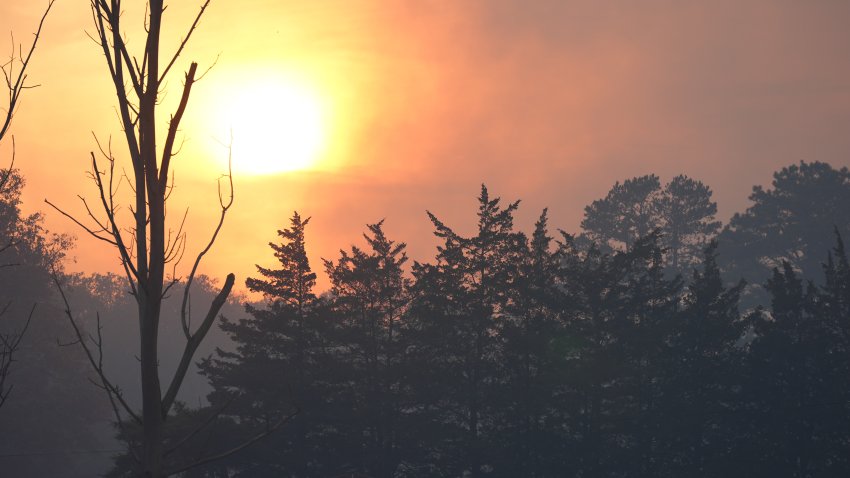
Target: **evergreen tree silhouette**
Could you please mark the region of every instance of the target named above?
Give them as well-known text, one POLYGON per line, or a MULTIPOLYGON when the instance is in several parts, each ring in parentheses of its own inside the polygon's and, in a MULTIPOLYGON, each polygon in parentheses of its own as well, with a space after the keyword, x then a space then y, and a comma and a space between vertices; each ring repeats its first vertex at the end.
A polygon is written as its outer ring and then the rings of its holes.
POLYGON ((422 408, 432 422, 440 426, 438 441, 431 444, 429 454, 437 459, 443 473, 456 474, 467 473, 473 477, 481 476, 493 465, 495 448, 488 442, 494 430, 495 396, 503 355, 501 334, 525 238, 522 234, 513 230, 513 214, 519 205, 518 201, 502 207, 499 198, 491 198, 486 187, 482 185, 479 202, 477 235, 462 237, 429 212, 429 216, 435 227, 435 235, 444 242, 438 247, 437 264, 415 265, 413 271, 417 284, 413 310, 418 334, 428 339, 419 341, 419 357, 425 360, 419 367, 429 369, 432 382, 420 384, 416 391, 428 400, 422 408), (437 393, 428 393, 421 386, 437 388, 437 393))
POLYGON ((585 208, 585 216, 581 224, 587 238, 597 243, 604 251, 628 249, 639 239, 656 230, 661 232, 660 243, 664 248, 664 259, 671 272, 688 275, 691 267, 699 263, 702 250, 720 229, 720 222, 715 220, 717 209, 716 203, 712 201, 712 190, 701 182, 684 175, 676 176, 662 188, 658 176, 653 174, 629 179, 622 183, 617 182, 603 199, 597 200, 585 208))
POLYGON ((261 429, 269 422, 297 411, 291 423, 240 455, 246 464, 242 468, 246 476, 279 476, 284 472, 294 476, 315 476, 318 457, 328 451, 319 448, 314 437, 317 416, 321 416, 328 400, 320 388, 324 346, 319 335, 320 303, 313 291, 317 276, 312 271, 305 251, 305 228, 309 222, 296 212, 290 220, 290 227, 277 232, 283 242, 269 244, 279 265, 275 268, 257 267, 260 277, 246 279, 246 285, 250 291, 262 293, 267 305, 258 307, 248 304, 246 309, 252 317, 234 322, 225 319, 220 326, 236 344, 235 351, 218 350, 214 356, 204 361, 201 368, 215 389, 208 398, 215 409, 233 401, 226 409, 226 414, 235 418, 245 436, 250 436, 252 431, 261 429))
POLYGON ((523 245, 521 260, 513 280, 501 335, 504 348, 502 363, 503 384, 496 395, 499 409, 497 415, 499 425, 491 444, 497 449, 494 474, 498 476, 546 476, 557 470, 562 440, 557 424, 563 424, 562 418, 551 414, 551 405, 556 402, 565 369, 558 342, 564 335, 563 323, 555 308, 563 296, 557 281, 559 258, 552 248, 553 240, 548 234, 548 217, 545 209, 537 221, 532 237, 523 245))
POLYGON ((659 226, 659 210, 657 198, 661 190, 659 177, 653 174, 625 180, 622 184, 617 181, 604 198, 596 200, 585 208, 585 214, 581 226, 590 238, 600 245, 620 249, 631 247, 638 239, 647 235, 659 226))
POLYGON ((712 200, 712 190, 701 182, 683 175, 678 175, 666 184, 658 200, 658 208, 661 221, 660 225, 663 233, 661 240, 665 250, 668 264, 674 272, 688 273, 689 268, 699 263, 703 249, 708 245, 708 241, 716 235, 720 228, 720 222, 716 220, 717 206, 712 200))
POLYGON ((750 476, 841 476, 850 471, 846 449, 850 437, 848 417, 847 354, 846 340, 841 334, 837 316, 826 313, 833 298, 829 292, 825 294, 810 282, 805 285, 790 263, 785 262, 781 269, 775 268, 765 287, 772 297, 769 313, 754 314, 756 337, 750 346, 748 392, 752 408, 745 417, 748 422, 753 470, 746 470, 750 476))
POLYGON ((348 407, 339 426, 345 430, 350 442, 347 460, 353 469, 378 478, 393 477, 401 459, 400 441, 412 431, 404 431, 402 408, 404 402, 402 377, 406 347, 402 334, 402 320, 407 308, 410 280, 403 275, 403 267, 407 260, 404 243, 398 243, 386 238, 382 221, 367 226, 369 232, 364 237, 369 247, 366 251, 353 245, 350 252, 342 251, 336 263, 326 259, 325 265, 331 284, 329 304, 330 314, 339 330, 335 358, 339 367, 346 373, 348 407))
MULTIPOLYGON (((788 262, 795 271, 807 279, 820 279, 823 253, 832 247, 832 232, 836 227, 845 237, 850 229, 850 210, 846 206, 850 201, 850 171, 846 168, 836 169, 825 162, 802 162, 783 168, 773 174, 772 189, 755 186, 749 198, 752 204, 746 211, 735 214, 720 235, 724 271, 731 277, 742 277, 752 284, 763 284, 770 277, 773 268, 783 269, 783 262, 788 262)), ((764 301, 766 296, 759 293, 752 302, 764 301)))
POLYGON ((667 456, 666 476, 680 476, 696 473, 706 476, 717 476, 735 472, 735 465, 730 464, 729 456, 734 456, 738 413, 742 412, 740 390, 743 379, 743 351, 739 344, 744 333, 745 323, 739 312, 740 295, 744 287, 743 281, 732 287, 725 287, 717 262, 717 242, 713 241, 705 248, 702 268, 694 270, 692 279, 683 298, 682 307, 672 329, 668 373, 660 417, 664 448, 662 450, 667 456))

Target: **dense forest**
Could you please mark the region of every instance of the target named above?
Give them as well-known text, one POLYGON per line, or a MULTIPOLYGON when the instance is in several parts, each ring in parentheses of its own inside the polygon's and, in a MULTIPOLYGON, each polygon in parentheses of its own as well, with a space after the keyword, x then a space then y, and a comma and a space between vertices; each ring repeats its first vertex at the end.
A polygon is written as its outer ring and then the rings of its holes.
MULTIPOLYGON (((319 265, 308 263, 310 219, 296 212, 278 233, 279 238, 245 286, 264 300, 230 297, 167 421, 166 458, 174 468, 246 443, 238 452, 182 472, 185 477, 422 477, 849 476, 850 460, 850 260, 844 243, 850 229, 850 171, 817 162, 803 162, 775 171, 772 185, 753 187, 749 207, 721 225, 709 185, 683 175, 663 183, 655 174, 617 182, 605 196, 586 206, 580 232, 573 234, 550 227, 545 209, 531 232, 521 232, 513 224, 519 201, 503 202, 482 185, 473 235, 428 213, 440 245, 430 261, 409 261, 404 241, 386 236, 382 221, 366 225, 363 237, 319 265), (329 291, 316 290, 318 272, 330 279, 329 291)), ((103 364, 124 391, 138 389, 133 307, 126 280, 113 275, 65 274, 62 265, 73 239, 46 231, 38 214, 26 216, 19 210, 24 178, 8 169, 0 198, 1 263, 0 288, 3 376, 0 415, 0 468, 5 476, 135 476, 139 429, 129 423, 113 423, 111 405, 74 340, 61 297, 50 276, 54 270, 87 338, 101 345, 103 364)), ((178 324, 180 282, 163 305, 162 362, 175 362, 183 337, 178 324)), ((192 300, 208 303, 215 294, 213 281, 201 278, 192 300)))

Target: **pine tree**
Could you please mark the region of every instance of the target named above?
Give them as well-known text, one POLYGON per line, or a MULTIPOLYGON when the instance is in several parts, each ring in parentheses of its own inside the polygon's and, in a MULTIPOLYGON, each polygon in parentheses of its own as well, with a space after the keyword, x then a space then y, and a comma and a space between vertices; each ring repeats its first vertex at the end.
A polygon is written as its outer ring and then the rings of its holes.
POLYGON ((837 227, 835 231, 836 239, 836 245, 833 251, 829 254, 827 262, 824 266, 824 283, 820 290, 819 297, 819 311, 825 316, 829 317, 830 322, 836 329, 836 333, 842 337, 846 354, 850 353, 850 264, 843 239, 837 227))
POLYGON ((563 245, 565 261, 560 273, 563 286, 571 292, 561 309, 567 331, 572 335, 571 347, 567 348, 572 366, 560 413, 571 418, 569 428, 573 430, 572 454, 577 457, 568 465, 570 474, 578 470, 589 476, 617 476, 631 472, 644 476, 652 476, 660 466, 657 456, 660 432, 658 426, 670 332, 675 317, 681 283, 678 279, 666 280, 657 234, 651 234, 636 242, 630 250, 609 255, 594 247, 581 254, 570 252, 568 242, 563 245))
MULTIPOLYGON (((746 211, 734 215, 720 235, 724 271, 746 279, 750 283, 761 285, 770 279, 773 267, 781 269, 786 261, 807 280, 819 280, 824 252, 832 247, 831 232, 836 228, 845 236, 850 230, 850 208, 845 207, 850 201, 850 171, 845 167, 836 169, 825 162, 802 162, 783 168, 773 174, 772 188, 754 186, 749 198, 752 204, 746 211)), ((768 300, 766 295, 759 293, 756 299, 768 300)))
POLYGON ((739 389, 742 383, 742 350, 739 344, 744 333, 744 323, 739 313, 740 296, 745 285, 743 281, 732 287, 724 286, 717 262, 717 243, 713 240, 705 250, 701 270, 694 271, 671 335, 670 364, 665 390, 661 428, 664 434, 665 453, 669 456, 666 472, 668 476, 680 476, 694 473, 704 476, 716 476, 735 472, 728 459, 735 449, 736 431, 735 416, 742 411, 739 389))
POLYGON ((434 382, 418 385, 438 389, 436 394, 417 387, 416 392, 431 400, 420 407, 432 422, 438 423, 440 441, 431 445, 428 454, 438 462, 445 474, 464 474, 477 478, 493 466, 495 448, 487 441, 493 438, 496 398, 495 393, 503 355, 501 334, 521 258, 521 246, 526 240, 523 235, 513 230, 513 214, 518 206, 518 201, 502 208, 499 198, 490 198, 487 188, 482 186, 479 202, 477 234, 471 237, 460 236, 429 212, 437 236, 444 242, 439 246, 436 265, 414 265, 415 289, 413 315, 419 348, 420 368, 429 370, 434 382))
POLYGON ((720 222, 715 220, 717 205, 712 200, 712 190, 701 182, 680 174, 666 184, 658 202, 658 208, 661 217, 662 239, 669 267, 676 272, 685 272, 690 267, 698 263, 703 249, 707 246, 707 242, 716 235, 720 228, 720 222))
POLYGON ((597 200, 585 208, 585 216, 580 226, 592 240, 603 246, 609 246, 616 249, 629 248, 640 238, 647 235, 659 226, 658 198, 661 188, 658 176, 653 174, 626 180, 622 184, 617 181, 604 198, 597 200))
POLYGON ((558 390, 565 376, 564 360, 560 355, 559 341, 564 337, 564 327, 554 305, 562 300, 564 293, 558 288, 557 277, 559 258, 552 250, 552 240, 547 231, 547 213, 545 209, 536 223, 532 238, 523 245, 521 262, 516 273, 501 332, 504 350, 501 374, 504 381, 497 394, 499 406, 499 428, 492 443, 499 449, 495 472, 496 476, 514 477, 519 476, 535 477, 550 476, 564 471, 558 460, 562 452, 564 418, 552 412, 552 405, 558 401, 558 390))
POLYGON ((749 357, 749 381, 747 389, 751 407, 748 445, 752 446, 748 454, 754 458, 750 476, 844 476, 850 471, 846 450, 848 439, 848 398, 846 382, 846 343, 836 326, 837 317, 829 315, 824 309, 826 299, 811 282, 806 286, 787 261, 781 270, 776 268, 766 287, 772 298, 769 314, 758 314, 754 321, 756 337, 751 346, 749 357))
POLYGON ((401 418, 402 395, 401 370, 405 346, 401 338, 402 318, 407 309, 409 281, 403 274, 403 266, 407 260, 404 243, 398 243, 386 238, 382 221, 368 226, 369 234, 363 234, 370 250, 352 247, 351 252, 341 251, 337 263, 325 260, 325 267, 332 284, 330 308, 338 326, 336 359, 348 374, 349 405, 346 423, 341 424, 352 443, 347 455, 354 470, 376 477, 392 477, 401 460, 399 443, 405 432, 401 418))
POLYGON ((263 294, 266 307, 245 306, 252 318, 232 322, 224 319, 221 327, 237 345, 234 352, 220 350, 201 366, 214 388, 209 398, 213 408, 227 406, 226 414, 233 417, 243 430, 259 429, 269 422, 297 411, 297 415, 286 426, 241 455, 244 462, 249 463, 241 468, 246 476, 316 476, 317 459, 329 451, 320 447, 315 436, 327 399, 320 389, 320 373, 324 354, 320 334, 320 303, 313 291, 317 275, 311 271, 305 248, 305 228, 309 222, 296 212, 291 219, 289 228, 277 232, 284 242, 270 245, 279 264, 277 268, 257 267, 260 277, 247 279, 246 284, 250 291, 263 294))
POLYGON ((671 271, 675 273, 687 272, 688 268, 698 263, 702 250, 720 228, 720 222, 715 220, 717 205, 711 200, 712 190, 701 182, 683 175, 676 176, 662 188, 657 175, 647 175, 626 180, 622 184, 617 182, 603 199, 597 200, 585 208, 585 216, 581 224, 586 236, 604 249, 626 250, 642 238, 657 230, 661 232, 660 242, 665 249, 664 258, 671 271))

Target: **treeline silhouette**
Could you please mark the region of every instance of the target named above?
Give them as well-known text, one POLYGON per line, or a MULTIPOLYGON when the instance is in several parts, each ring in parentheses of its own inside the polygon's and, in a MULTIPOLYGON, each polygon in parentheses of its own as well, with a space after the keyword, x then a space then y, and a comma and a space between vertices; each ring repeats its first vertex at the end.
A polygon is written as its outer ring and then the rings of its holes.
MULTIPOLYGON (((265 300, 245 303, 245 314, 231 302, 214 343, 219 347, 197 366, 209 385, 195 383, 168 422, 170 460, 188 462, 250 440, 281 419, 289 417, 285 426, 237 453, 183 473, 187 477, 417 477, 848 476, 850 469, 850 270, 844 239, 850 229, 850 172, 822 163, 798 163, 775 172, 772 188, 754 187, 750 207, 721 228, 709 186, 682 175, 663 185, 655 174, 626 180, 587 207, 579 235, 550 229, 545 209, 529 235, 514 228, 519 201, 505 204, 482 186, 474 232, 467 237, 429 212, 440 246, 431 262, 408 261, 405 244, 385 235, 382 221, 366 226, 364 246, 352 246, 321 265, 332 285, 327 292, 316 291, 317 274, 307 259, 310 220, 295 213, 272 246, 272 255, 245 284, 265 300), (206 394, 206 400, 192 403, 193 394, 206 394)), ((102 311, 105 344, 115 343, 122 331, 107 325, 128 301, 121 282, 109 277, 79 275, 65 279, 91 328, 95 311, 102 311)), ((110 477, 134 476, 133 453, 117 453, 110 477)), ((123 446, 134 450, 140 431, 126 425, 115 429, 123 446)), ((86 370, 66 360, 70 377, 84 376, 86 370)), ((76 379, 72 394, 92 394, 76 379)), ((19 413, 14 419, 23 428, 32 417, 19 413)), ((33 350, 50 348, 33 336, 33 350)), ((106 408, 102 401, 87 401, 83 406, 106 408)), ((0 408, 0 424, 9 419, 0 408)))
POLYGON ((249 318, 225 321, 222 326, 237 346, 231 351, 219 351, 200 365, 213 388, 206 410, 186 410, 184 419, 220 413, 190 453, 225 448, 248 439, 279 418, 293 415, 287 427, 241 453, 193 472, 188 476, 473 476, 838 476, 848 473, 850 387, 846 378, 850 361, 850 267, 834 214, 820 206, 821 217, 807 207, 813 199, 794 192, 825 192, 832 179, 844 195, 849 185, 847 174, 820 163, 800 163, 777 173, 773 191, 754 190, 752 208, 732 219, 724 235, 762 237, 765 252, 746 243, 755 256, 770 255, 778 264, 764 285, 767 307, 741 311, 745 282, 727 284, 722 278, 714 236, 719 229, 709 188, 681 175, 662 188, 656 175, 626 181, 587 208, 581 239, 562 233, 552 238, 545 210, 530 236, 516 230, 512 221, 519 202, 504 204, 481 187, 476 234, 463 236, 429 212, 440 244, 434 262, 406 264, 405 244, 387 238, 380 222, 366 226, 365 247, 352 247, 322 265, 332 285, 327 294, 316 296, 316 276, 306 258, 308 220, 295 213, 272 248, 276 262, 245 282, 250 290, 264 294, 265 304, 248 306, 249 318), (800 264, 825 263, 818 285, 803 282, 800 264), (827 226, 790 236, 787 231, 819 219, 827 226), (767 241, 788 241, 798 254, 785 257, 780 246, 768 250, 767 241), (769 239, 772 226, 785 233, 769 239))

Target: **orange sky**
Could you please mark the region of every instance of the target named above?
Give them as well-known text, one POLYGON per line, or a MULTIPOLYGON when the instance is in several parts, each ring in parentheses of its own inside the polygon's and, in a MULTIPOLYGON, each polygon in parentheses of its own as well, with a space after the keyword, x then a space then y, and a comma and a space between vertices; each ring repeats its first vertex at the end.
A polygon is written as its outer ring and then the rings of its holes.
MULTIPOLYGON (((309 170, 261 177, 236 176, 236 203, 204 270, 219 278, 233 270, 242 284, 255 263, 273 265, 268 243, 294 210, 313 217, 307 238, 314 269, 322 268, 318 257, 337 258, 337 249, 359 241, 365 224, 385 218, 389 236, 409 244, 412 257, 428 261, 435 246, 425 208, 464 232, 474 226, 475 198, 482 181, 505 200, 523 199, 518 225, 527 230, 543 207, 549 206, 553 225, 574 232, 586 204, 602 196, 615 181, 654 172, 665 180, 683 172, 712 186, 723 220, 744 206, 752 184, 767 184, 773 170, 803 159, 850 165, 850 5, 846 1, 574 2, 563 0, 340 0, 336 1, 214 0, 183 58, 207 67, 219 57, 216 67, 195 87, 184 124, 185 147, 175 167, 177 187, 170 209, 176 222, 182 208, 189 206, 189 253, 200 249, 217 214, 215 184, 225 152, 205 126, 219 103, 256 79, 275 74, 297 79, 319 95, 326 106, 327 144, 318 167, 309 170)), ((93 132, 103 139, 115 135, 115 150, 122 154, 111 86, 98 47, 85 36, 91 21, 87 0, 59 0, 49 19, 29 76, 40 88, 27 91, 13 127, 20 168, 27 178, 24 209, 44 211, 49 229, 79 236, 70 270, 116 270, 116 254, 88 237, 41 202, 46 198, 79 214, 78 194, 95 194, 85 175, 93 132)), ((17 38, 28 41, 46 1, 8 0, 0 3, 0 31, 14 31, 17 38)), ((195 2, 173 1, 166 13, 164 39, 178 40, 196 8, 195 2)), ((175 71, 166 94, 166 106, 178 96, 182 71, 175 71)), ((10 141, 0 146, 0 158, 9 158, 10 141)))

